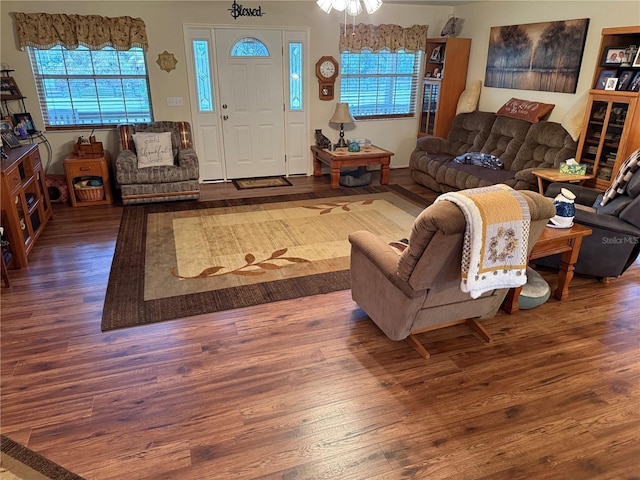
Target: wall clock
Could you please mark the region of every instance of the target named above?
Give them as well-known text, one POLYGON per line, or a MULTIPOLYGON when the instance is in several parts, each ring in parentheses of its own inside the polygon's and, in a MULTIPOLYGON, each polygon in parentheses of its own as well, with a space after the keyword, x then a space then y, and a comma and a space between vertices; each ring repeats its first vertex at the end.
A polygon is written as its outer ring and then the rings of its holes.
POLYGON ((338 75, 338 62, 332 56, 322 56, 316 64, 316 73, 319 83, 319 96, 320 100, 334 100, 334 87, 335 81, 338 75))

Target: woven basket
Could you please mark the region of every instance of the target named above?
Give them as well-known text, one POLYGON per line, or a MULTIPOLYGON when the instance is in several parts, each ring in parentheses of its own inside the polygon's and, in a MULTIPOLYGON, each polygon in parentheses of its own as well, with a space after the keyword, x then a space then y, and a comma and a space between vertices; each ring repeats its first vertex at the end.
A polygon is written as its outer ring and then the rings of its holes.
POLYGON ((85 187, 81 187, 77 185, 74 185, 74 189, 76 194, 77 199, 81 201, 93 201, 102 200, 104 197, 104 186, 99 186, 91 187, 89 186, 85 187))

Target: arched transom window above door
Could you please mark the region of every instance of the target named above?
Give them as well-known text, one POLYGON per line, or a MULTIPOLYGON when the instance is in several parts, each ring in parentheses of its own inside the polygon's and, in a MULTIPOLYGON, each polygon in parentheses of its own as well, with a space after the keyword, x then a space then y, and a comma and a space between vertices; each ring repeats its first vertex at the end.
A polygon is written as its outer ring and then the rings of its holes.
POLYGON ((252 37, 244 37, 236 42, 231 49, 231 57, 269 57, 270 55, 268 48, 263 42, 256 38, 252 37))

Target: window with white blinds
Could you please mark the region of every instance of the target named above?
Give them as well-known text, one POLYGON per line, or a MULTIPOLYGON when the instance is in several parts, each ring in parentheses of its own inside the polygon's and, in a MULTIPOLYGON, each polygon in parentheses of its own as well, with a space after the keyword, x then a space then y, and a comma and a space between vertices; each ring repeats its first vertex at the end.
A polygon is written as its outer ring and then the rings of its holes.
POLYGON ((46 129, 66 127, 92 127, 152 121, 151 102, 145 54, 141 48, 120 51, 110 47, 105 47, 99 50, 91 50, 83 46, 70 50, 59 45, 49 49, 29 47, 28 49, 46 129))
POLYGON ((375 53, 364 49, 361 53, 342 52, 341 57, 341 82, 340 101, 349 104, 351 114, 357 118, 378 118, 415 116, 421 60, 421 51, 409 53, 402 50, 395 52, 384 50, 375 53))

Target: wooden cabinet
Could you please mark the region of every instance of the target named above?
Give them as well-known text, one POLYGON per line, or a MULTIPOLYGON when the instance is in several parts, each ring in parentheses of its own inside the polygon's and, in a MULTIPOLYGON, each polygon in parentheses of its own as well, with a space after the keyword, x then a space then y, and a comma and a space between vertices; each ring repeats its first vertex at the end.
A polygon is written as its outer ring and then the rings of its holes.
MULTIPOLYGON (((576 158, 579 162, 587 164, 587 172, 596 176, 586 184, 603 190, 608 188, 624 160, 635 150, 640 148, 640 92, 631 90, 605 90, 603 79, 607 76, 621 78, 630 72, 631 79, 640 73, 640 67, 634 67, 630 64, 610 63, 606 60, 611 49, 621 51, 631 45, 640 46, 640 25, 631 27, 607 28, 602 30, 601 44, 593 79, 583 125, 577 151, 576 158)), ((625 87, 630 88, 631 83, 627 82, 625 87)))
POLYGON ((471 40, 466 38, 436 38, 427 40, 424 75, 421 90, 420 112, 418 136, 433 135, 443 137, 447 137, 456 113, 458 99, 465 88, 470 50, 471 40))
POLYGON ((2 222, 9 245, 3 248, 3 260, 9 268, 24 268, 28 265, 27 257, 52 214, 51 206, 46 185, 46 180, 43 171, 38 146, 32 144, 18 147, 6 151, 8 158, 2 160, 2 222))
POLYGON ((108 154, 107 150, 97 154, 87 154, 80 156, 73 154, 64 161, 64 167, 71 204, 73 207, 82 206, 112 204, 113 200, 109 175, 108 154), (83 193, 74 188, 74 184, 84 179, 98 179, 102 186, 86 189, 83 193))
POLYGON ((587 173, 596 175, 589 183, 599 189, 606 189, 617 171, 622 161, 628 157, 627 150, 634 143, 630 136, 632 119, 637 116, 637 99, 623 94, 608 94, 590 93, 586 118, 579 144, 579 162, 587 165, 587 173))

